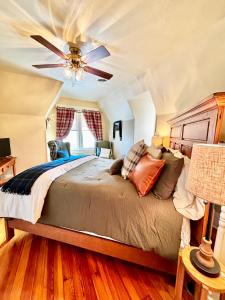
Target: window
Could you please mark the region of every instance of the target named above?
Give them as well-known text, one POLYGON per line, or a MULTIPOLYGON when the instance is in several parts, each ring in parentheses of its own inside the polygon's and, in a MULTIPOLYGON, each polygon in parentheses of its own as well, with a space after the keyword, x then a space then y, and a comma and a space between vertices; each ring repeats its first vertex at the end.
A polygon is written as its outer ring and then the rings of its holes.
POLYGON ((75 115, 73 125, 69 134, 64 140, 65 142, 69 142, 71 147, 71 151, 83 149, 94 149, 95 147, 95 139, 92 133, 89 129, 87 125, 86 121, 82 113, 77 113, 76 111, 75 115))

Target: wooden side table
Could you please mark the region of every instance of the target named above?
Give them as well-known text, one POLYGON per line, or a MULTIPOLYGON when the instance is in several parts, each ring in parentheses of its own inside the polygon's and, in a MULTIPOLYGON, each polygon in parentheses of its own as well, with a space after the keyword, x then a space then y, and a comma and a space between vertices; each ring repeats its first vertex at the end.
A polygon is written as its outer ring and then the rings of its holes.
POLYGON ((177 273, 176 280, 175 295, 174 300, 182 300, 182 295, 184 279, 185 271, 189 274, 192 279, 196 282, 197 286, 195 293, 194 300, 207 300, 208 296, 208 292, 211 291, 217 292, 221 294, 220 299, 225 300, 225 266, 220 263, 221 269, 221 275, 216 278, 211 278, 204 275, 197 270, 192 264, 190 260, 190 253, 192 249, 197 247, 187 247, 180 251, 178 261, 177 273))
MULTIPOLYGON (((17 175, 16 174, 16 158, 14 157, 9 156, 7 157, 0 158, 0 176, 5 174, 8 169, 8 168, 12 167, 13 171, 13 176, 17 175)), ((7 182, 10 178, 1 179, 0 177, 0 186, 7 182)))

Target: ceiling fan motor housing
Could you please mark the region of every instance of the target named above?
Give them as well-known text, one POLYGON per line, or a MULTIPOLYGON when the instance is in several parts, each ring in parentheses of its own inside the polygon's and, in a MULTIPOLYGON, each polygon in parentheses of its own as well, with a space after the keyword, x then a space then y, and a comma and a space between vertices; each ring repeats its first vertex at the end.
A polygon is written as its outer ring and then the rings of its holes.
POLYGON ((72 46, 74 47, 70 47, 70 52, 72 53, 67 55, 69 56, 71 62, 74 67, 78 68, 80 67, 81 59, 81 52, 79 48, 72 46))

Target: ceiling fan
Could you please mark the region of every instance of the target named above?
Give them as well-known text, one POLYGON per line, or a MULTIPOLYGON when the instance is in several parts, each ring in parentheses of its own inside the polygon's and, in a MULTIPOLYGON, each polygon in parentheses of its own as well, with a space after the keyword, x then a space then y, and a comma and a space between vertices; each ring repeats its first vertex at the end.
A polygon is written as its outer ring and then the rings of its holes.
POLYGON ((80 80, 82 75, 83 71, 100 77, 106 80, 111 79, 113 75, 104 71, 89 66, 86 64, 94 62, 105 57, 110 56, 110 54, 104 46, 100 46, 97 48, 84 55, 81 54, 80 48, 73 44, 69 44, 70 53, 66 54, 57 48, 41 36, 39 35, 31 35, 31 39, 32 38, 53 52, 60 57, 66 61, 64 63, 52 64, 45 64, 31 65, 34 67, 39 69, 46 68, 56 68, 60 67, 64 68, 64 76, 69 79, 73 79, 74 76, 76 80, 80 80))

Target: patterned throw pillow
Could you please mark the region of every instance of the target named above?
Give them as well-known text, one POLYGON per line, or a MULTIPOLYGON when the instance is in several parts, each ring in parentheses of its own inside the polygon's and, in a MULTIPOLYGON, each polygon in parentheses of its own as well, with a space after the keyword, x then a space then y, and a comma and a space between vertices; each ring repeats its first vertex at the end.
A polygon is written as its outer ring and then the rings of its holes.
POLYGON ((122 166, 121 174, 124 179, 127 179, 129 175, 130 171, 131 173, 141 158, 144 153, 146 149, 146 146, 143 139, 137 143, 133 145, 127 154, 124 159, 123 168, 122 166))
POLYGON ((48 145, 50 149, 50 154, 51 160, 53 160, 57 159, 57 146, 55 142, 56 141, 50 141, 49 140, 48 145))

